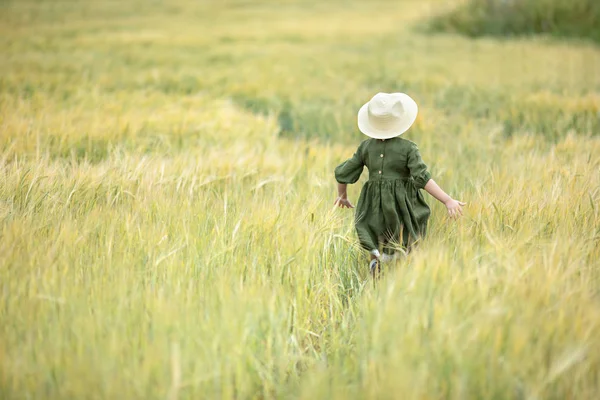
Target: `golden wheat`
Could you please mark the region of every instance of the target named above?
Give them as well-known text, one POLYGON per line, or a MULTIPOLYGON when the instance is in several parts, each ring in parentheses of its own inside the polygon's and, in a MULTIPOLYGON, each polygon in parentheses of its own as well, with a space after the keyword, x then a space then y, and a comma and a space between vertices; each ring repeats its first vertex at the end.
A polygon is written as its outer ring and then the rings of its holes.
MULTIPOLYGON (((426 36, 417 28, 439 8, 439 2, 187 2, 6 1, 0 4, 0 347, 0 397, 5 398, 557 398, 594 399, 600 389, 600 143, 598 131, 600 51, 591 45, 535 39, 473 41, 453 35, 426 36), (406 137, 417 142, 437 181, 450 193, 469 203, 463 220, 449 222, 434 201, 429 234, 417 250, 388 268, 376 286, 369 280, 366 256, 357 248, 351 211, 334 209, 333 167, 353 153, 361 138, 354 125, 356 108, 377 91, 406 90, 420 102, 420 117, 406 137)), ((360 185, 349 187, 351 199, 356 200, 360 185)))

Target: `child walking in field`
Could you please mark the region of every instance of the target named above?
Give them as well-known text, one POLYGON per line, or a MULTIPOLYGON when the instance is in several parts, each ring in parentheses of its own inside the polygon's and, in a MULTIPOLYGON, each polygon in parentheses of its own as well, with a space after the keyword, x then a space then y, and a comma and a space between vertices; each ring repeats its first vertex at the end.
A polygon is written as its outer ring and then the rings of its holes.
POLYGON ((369 179, 363 187, 358 201, 355 216, 355 226, 361 246, 371 252, 370 272, 374 274, 380 269, 380 263, 393 259, 393 244, 401 244, 407 250, 420 237, 425 236, 430 209, 419 189, 423 189, 446 206, 449 216, 453 218, 462 216, 462 207, 466 204, 453 199, 440 188, 431 177, 415 143, 399 137, 411 127, 417 117, 418 107, 414 100, 404 93, 378 93, 358 111, 358 129, 370 138, 362 142, 353 156, 335 169, 335 177, 338 183, 338 196, 335 203, 340 207, 354 208, 347 196, 346 185, 357 182, 365 165, 369 172, 369 179), (380 242, 384 245, 382 255, 379 251, 380 242))

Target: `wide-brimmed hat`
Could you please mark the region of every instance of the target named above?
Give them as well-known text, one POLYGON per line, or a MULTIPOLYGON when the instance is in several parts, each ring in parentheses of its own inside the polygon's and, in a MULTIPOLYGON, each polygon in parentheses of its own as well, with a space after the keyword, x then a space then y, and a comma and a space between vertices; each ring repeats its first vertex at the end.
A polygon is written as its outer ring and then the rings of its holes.
POLYGON ((403 93, 377 93, 370 101, 362 106, 358 113, 358 126, 361 132, 370 137, 378 139, 387 139, 401 135, 409 129, 416 119, 418 112, 418 107, 415 101, 410 97, 403 93))

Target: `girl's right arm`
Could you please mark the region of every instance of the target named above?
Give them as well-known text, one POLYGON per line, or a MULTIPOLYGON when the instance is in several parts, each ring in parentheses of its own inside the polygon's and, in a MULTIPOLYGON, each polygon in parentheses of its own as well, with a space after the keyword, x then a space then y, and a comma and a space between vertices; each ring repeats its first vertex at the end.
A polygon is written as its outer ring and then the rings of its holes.
POLYGON ((445 193, 433 179, 430 179, 425 186, 424 189, 435 198, 446 206, 448 213, 448 215, 452 218, 463 216, 462 207, 467 204, 460 201, 452 199, 447 193, 445 193))
POLYGON ((431 174, 427 171, 427 167, 423 161, 419 152, 418 148, 415 144, 408 154, 408 167, 417 187, 424 189, 435 198, 446 206, 448 214, 451 218, 454 218, 462 216, 462 206, 467 204, 453 199, 439 187, 435 181, 431 178, 431 174))

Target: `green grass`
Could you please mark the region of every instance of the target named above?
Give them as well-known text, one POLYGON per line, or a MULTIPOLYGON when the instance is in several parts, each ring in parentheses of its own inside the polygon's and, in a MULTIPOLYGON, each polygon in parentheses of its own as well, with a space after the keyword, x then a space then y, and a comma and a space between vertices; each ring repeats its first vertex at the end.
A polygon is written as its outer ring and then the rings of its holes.
MULTIPOLYGON (((539 38, 507 40, 472 39, 450 34, 425 35, 419 27, 440 8, 441 2, 267 1, 86 2, 0 1, 0 398, 125 398, 562 398, 595 399, 600 389, 600 143, 599 132, 600 50, 587 43, 562 43, 539 38), (388 268, 376 288, 368 278, 367 257, 357 247, 352 212, 331 208, 335 196, 334 167, 352 154, 362 137, 355 127, 355 111, 377 91, 408 91, 420 104, 419 119, 405 137, 417 142, 435 178, 449 193, 469 203, 462 221, 447 221, 444 208, 435 202, 428 237, 414 253, 388 268)), ((349 187, 351 200, 357 200, 360 184, 349 187)))

